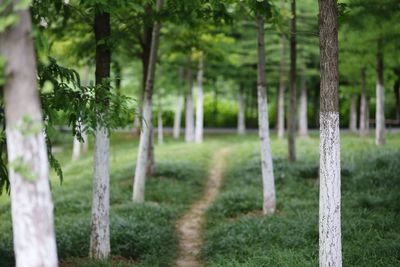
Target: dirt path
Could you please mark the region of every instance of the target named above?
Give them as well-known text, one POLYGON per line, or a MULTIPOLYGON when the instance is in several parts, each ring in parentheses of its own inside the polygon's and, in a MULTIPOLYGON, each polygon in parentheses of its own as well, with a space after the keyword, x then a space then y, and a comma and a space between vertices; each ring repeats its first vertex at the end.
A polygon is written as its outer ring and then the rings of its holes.
POLYGON ((204 220, 204 216, 205 212, 218 193, 221 184, 223 171, 224 167, 225 157, 228 151, 226 147, 215 152, 213 156, 211 169, 210 170, 207 185, 201 199, 192 205, 191 209, 178 221, 177 226, 179 237, 179 256, 176 262, 176 267, 196 267, 201 265, 198 259, 201 247, 201 226, 204 220))

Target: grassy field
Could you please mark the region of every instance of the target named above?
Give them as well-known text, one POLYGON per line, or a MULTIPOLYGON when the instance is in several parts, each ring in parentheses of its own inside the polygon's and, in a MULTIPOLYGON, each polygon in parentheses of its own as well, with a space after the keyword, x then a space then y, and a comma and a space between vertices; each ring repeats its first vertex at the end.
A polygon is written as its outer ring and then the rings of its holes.
MULTIPOLYGON (((202 252, 202 259, 206 266, 318 266, 318 140, 316 136, 298 141, 298 162, 290 167, 286 161, 286 142, 273 138, 274 168, 276 179, 278 207, 277 215, 270 217, 261 217, 261 202, 262 198, 258 143, 256 134, 245 137, 227 136, 208 136, 203 145, 187 145, 167 138, 166 144, 156 147, 157 174, 146 181, 146 203, 140 205, 131 203, 132 181, 138 141, 127 134, 113 135, 110 157, 111 165, 111 245, 113 260, 103 263, 90 262, 87 258, 89 248, 92 159, 91 151, 77 162, 71 162, 70 141, 66 139, 58 156, 62 163, 65 176, 63 184, 53 175, 52 186, 55 209, 58 254, 63 266, 171 266, 177 254, 178 240, 175 229, 176 221, 201 194, 214 151, 222 147, 230 147, 230 153, 227 157, 227 166, 220 194, 207 212, 203 234, 204 244, 202 252)), ((398 170, 400 163, 400 136, 391 135, 385 148, 376 148, 372 138, 364 140, 346 133, 342 139, 342 209, 344 266, 400 266, 400 174, 398 170)), ((10 211, 8 196, 0 196, 0 266, 14 266, 10 211)))

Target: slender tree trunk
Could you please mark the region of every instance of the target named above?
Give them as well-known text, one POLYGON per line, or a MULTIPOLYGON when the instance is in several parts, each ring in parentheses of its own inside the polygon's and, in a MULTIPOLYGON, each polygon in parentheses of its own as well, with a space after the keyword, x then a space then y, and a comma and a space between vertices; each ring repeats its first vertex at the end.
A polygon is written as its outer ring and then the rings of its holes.
MULTIPOLYGON (((174 138, 176 139, 180 137, 181 124, 182 112, 183 107, 184 103, 184 96, 179 93, 178 93, 174 118, 173 135, 174 138)), ((183 67, 180 67, 179 72, 179 77, 182 85, 184 86, 184 71, 183 67)))
POLYGON ((285 102, 284 104, 285 98, 285 44, 285 37, 281 34, 280 40, 281 44, 280 61, 280 72, 278 92, 277 109, 277 121, 276 125, 277 135, 279 139, 283 139, 284 138, 285 130, 285 102))
POLYGON ((195 138, 195 142, 198 143, 202 143, 203 139, 203 129, 204 123, 203 119, 204 113, 204 109, 203 104, 204 106, 203 89, 203 79, 204 69, 203 62, 203 53, 201 53, 199 59, 197 78, 197 83, 198 83, 197 87, 196 106, 196 117, 195 138))
MULTIPOLYGON (((103 115, 98 113, 98 124, 95 133, 94 162, 93 184, 92 199, 91 238, 90 243, 90 257, 97 259, 104 259, 109 257, 110 251, 109 222, 109 146, 108 131, 105 127, 101 125, 100 120, 103 115)), ((101 42, 110 36, 111 27, 110 24, 110 14, 103 12, 96 12, 94 28, 96 41, 96 75, 95 80, 96 86, 104 84, 105 80, 110 77, 111 52, 108 46, 101 42)), ((95 93, 97 105, 108 105, 108 101, 102 97, 101 92, 98 88, 95 93)))
POLYGON ((238 126, 237 131, 239 135, 243 135, 246 133, 245 116, 245 101, 244 96, 244 84, 242 81, 239 86, 240 86, 239 91, 239 100, 238 121, 238 126))
POLYGON ((368 129, 369 119, 367 115, 368 111, 368 103, 366 87, 366 69, 364 66, 361 71, 361 91, 360 112, 360 120, 359 122, 360 132, 359 132, 361 137, 366 137, 368 134, 368 129))
POLYGON ((163 144, 163 140, 164 138, 163 133, 163 129, 162 112, 162 100, 161 89, 159 89, 158 92, 158 115, 157 119, 158 125, 158 144, 163 144))
POLYGON ((258 13, 256 17, 257 41, 257 58, 258 56, 257 75, 258 109, 258 114, 259 134, 261 146, 261 164, 263 183, 263 214, 268 215, 273 214, 276 208, 275 185, 274 180, 272 156, 270 144, 268 113, 268 108, 266 88, 267 84, 265 72, 265 54, 264 31, 264 19, 262 15, 258 13))
POLYGON ((185 140, 187 143, 194 142, 194 121, 193 110, 192 89, 193 85, 192 78, 192 71, 189 64, 189 66, 187 70, 187 81, 188 85, 186 97, 186 106, 185 127, 185 140))
MULTIPOLYGON (((5 30, 0 37, 0 46, 1 54, 6 61, 5 66, 4 102, 5 106, 6 125, 7 147, 9 166, 9 177, 11 185, 11 201, 14 250, 17 267, 54 267, 58 265, 53 219, 53 206, 49 184, 48 159, 43 129, 42 111, 36 85, 36 64, 32 39, 31 38, 32 30, 30 14, 28 9, 22 9, 16 14, 19 19, 14 25, 5 30)), ((17 5, 20 1, 14 0, 10 5, 17 5)))
MULTIPOLYGON (((150 147, 151 129, 147 124, 142 127, 142 133, 140 136, 140 141, 136 167, 135 174, 133 192, 133 201, 138 202, 143 202, 144 200, 145 181, 148 162, 148 155, 150 147)), ((150 124, 152 120, 152 100, 153 86, 155 75, 156 62, 158 49, 159 45, 159 41, 160 31, 161 25, 159 21, 155 21, 153 29, 151 46, 148 72, 144 94, 143 103, 143 117, 144 121, 150 124)), ((163 0, 157 0, 157 13, 161 10, 163 4, 163 0)))
POLYGON ((72 157, 72 161, 75 161, 79 159, 80 158, 81 148, 81 144, 77 137, 74 137, 73 140, 73 146, 72 157))
POLYGON ((338 45, 337 4, 336 0, 319 0, 320 20, 320 56, 321 80, 320 85, 321 89, 320 112, 320 188, 319 211, 319 264, 321 267, 330 266, 342 267, 341 238, 341 220, 340 216, 341 212, 340 173, 340 142, 339 119, 338 89, 339 81, 338 58, 338 45))
POLYGON ((184 105, 184 98, 182 95, 178 95, 176 103, 176 108, 174 118, 173 137, 177 139, 178 138, 180 137, 181 122, 183 103, 184 105))
POLYGON ((349 128, 351 132, 357 132, 357 94, 356 96, 355 94, 351 96, 351 102, 350 113, 349 128))
POLYGON ((386 140, 385 135, 385 125, 384 102, 384 94, 383 71, 383 40, 379 38, 378 42, 377 49, 376 76, 377 74, 376 91, 376 141, 375 139, 377 145, 384 145, 386 140))
POLYGON ((301 75, 301 93, 300 97, 299 114, 299 135, 303 137, 307 137, 308 135, 308 111, 307 90, 305 77, 304 70, 303 71, 301 75))
POLYGON ((291 6, 293 17, 291 20, 291 25, 290 30, 291 28, 290 49, 290 73, 289 96, 288 121, 288 158, 290 164, 296 161, 295 133, 296 131, 296 117, 297 119, 296 112, 297 108, 296 107, 296 1, 292 0, 291 6))

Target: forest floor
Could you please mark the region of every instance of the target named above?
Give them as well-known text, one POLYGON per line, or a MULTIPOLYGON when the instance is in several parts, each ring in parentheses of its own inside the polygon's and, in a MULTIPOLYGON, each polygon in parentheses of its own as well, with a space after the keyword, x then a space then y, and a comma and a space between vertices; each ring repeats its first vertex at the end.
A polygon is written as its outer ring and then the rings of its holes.
MULTIPOLYGON (((205 136, 204 144, 186 144, 181 140, 174 140, 167 135, 164 144, 155 146, 156 164, 156 174, 146 180, 145 194, 146 202, 142 204, 132 203, 131 198, 138 138, 128 133, 111 134, 110 159, 111 168, 110 185, 110 231, 112 259, 105 262, 96 262, 88 259, 90 227, 92 172, 92 149, 77 161, 71 161, 71 137, 62 134, 54 143, 59 148, 56 156, 60 161, 64 174, 63 183, 53 172, 51 181, 53 196, 58 254, 63 267, 123 267, 176 266, 178 259, 193 262, 194 266, 246 266, 318 266, 318 156, 319 146, 318 133, 312 132, 310 138, 296 139, 298 163, 287 164, 287 141, 271 136, 277 199, 277 214, 269 217, 262 216, 262 184, 260 166, 259 140, 256 134, 241 136, 221 134, 205 136), (182 234, 183 222, 196 229, 182 234), (212 187, 214 180, 220 181, 220 187, 212 187), (195 246, 193 255, 187 252, 195 246)), ((386 146, 380 147, 375 146, 373 136, 363 139, 349 133, 342 133, 341 137, 342 177, 342 230, 344 266, 400 266, 400 171, 400 134, 389 132, 386 146)), ((0 198, 0 262, 2 267, 15 267, 13 251, 10 207, 9 196, 3 194, 0 198)))
POLYGON ((228 148, 222 148, 215 152, 212 158, 213 158, 208 180, 205 190, 201 199, 194 204, 190 209, 178 222, 177 226, 179 237, 179 256, 176 262, 176 267, 195 267, 200 266, 199 257, 202 245, 201 234, 201 229, 204 219, 204 214, 217 195, 221 184, 225 158, 228 151, 228 148))

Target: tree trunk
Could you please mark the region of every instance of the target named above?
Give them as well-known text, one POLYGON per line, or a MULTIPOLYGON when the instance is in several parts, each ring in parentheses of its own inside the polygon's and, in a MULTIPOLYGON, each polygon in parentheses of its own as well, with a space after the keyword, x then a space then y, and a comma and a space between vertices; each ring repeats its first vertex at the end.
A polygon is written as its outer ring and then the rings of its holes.
POLYGON ((182 95, 178 95, 176 103, 176 108, 174 118, 173 137, 177 139, 178 138, 180 137, 181 122, 183 103, 184 105, 184 98, 182 95))
POLYGON ((320 188, 319 211, 319 264, 321 267, 330 266, 342 267, 341 238, 341 221, 340 217, 341 211, 340 174, 340 142, 339 119, 338 89, 339 81, 338 58, 338 40, 337 9, 336 0, 319 0, 320 20, 320 72, 321 77, 320 88, 321 92, 320 107, 320 188))
POLYGON ((290 53, 290 73, 289 96, 288 119, 288 158, 290 164, 296 161, 295 135, 296 129, 296 120, 297 116, 296 115, 297 111, 296 104, 296 1, 292 0, 291 7, 293 18, 292 17, 291 22, 290 53))
POLYGON ((277 135, 279 139, 283 139, 284 138, 285 130, 285 102, 284 104, 285 98, 285 56, 285 38, 282 34, 280 40, 281 44, 280 59, 280 72, 278 92, 277 107, 277 118, 276 127, 277 135))
MULTIPOLYGON (((110 251, 109 222, 109 147, 108 130, 99 123, 103 115, 98 113, 99 117, 95 133, 94 160, 93 186, 92 197, 91 239, 90 242, 90 257, 97 259, 104 259, 109 257, 110 251)), ((96 12, 94 28, 96 43, 96 69, 95 80, 96 86, 103 84, 110 76, 111 52, 109 48, 103 41, 110 36, 111 27, 110 24, 110 14, 103 12, 96 12)), ((102 97, 101 92, 96 89, 96 99, 97 105, 108 105, 108 101, 102 97)))
POLYGON ((239 135, 244 135, 246 131, 245 118, 245 109, 244 88, 244 84, 242 81, 239 86, 240 86, 239 91, 239 105, 238 116, 237 131, 239 135))
MULTIPOLYGON (((138 202, 143 202, 144 200, 145 181, 147 168, 148 164, 148 155, 150 147, 151 130, 151 126, 147 125, 143 125, 142 129, 142 133, 140 136, 140 141, 136 167, 135 174, 133 192, 133 201, 138 202)), ((153 86, 155 75, 156 62, 159 43, 160 30, 161 26, 160 22, 156 20, 153 28, 150 55, 148 73, 144 92, 143 105, 143 118, 145 122, 151 125, 152 117, 152 100, 153 86)), ((161 10, 163 4, 163 0, 157 0, 157 13, 161 10)))
MULTIPOLYGON (((175 108, 174 122, 173 131, 173 137, 177 140, 180 136, 181 125, 182 111, 184 103, 184 96, 179 93, 178 92, 177 100, 175 108)), ((184 86, 184 71, 183 67, 180 67, 179 72, 179 77, 182 85, 184 86)))
POLYGON ((377 49, 376 76, 377 74, 376 91, 376 120, 375 118, 376 124, 376 141, 375 139, 377 145, 384 145, 386 140, 385 135, 385 124, 384 103, 384 99, 383 66, 383 40, 379 38, 378 42, 377 49))
POLYGON ((193 85, 192 82, 192 71, 190 65, 189 66, 187 70, 187 81, 188 85, 186 97, 186 106, 185 127, 185 140, 187 143, 194 142, 194 121, 193 110, 192 89, 193 85))
POLYGON ((203 77, 204 71, 203 60, 203 53, 201 52, 199 59, 197 78, 197 82, 198 84, 197 88, 196 105, 196 117, 195 138, 195 142, 198 143, 202 143, 203 139, 203 127, 204 123, 203 119, 204 113, 204 109, 203 104, 204 106, 203 89, 203 77))
POLYGON ((307 137, 308 135, 308 113, 307 90, 305 76, 304 69, 301 76, 301 93, 300 97, 299 116, 299 135, 302 137, 307 137))
POLYGON ((158 144, 163 144, 163 140, 164 138, 163 133, 163 129, 162 112, 162 100, 161 89, 159 89, 158 92, 158 114, 157 118, 158 126, 158 144))
POLYGON ((366 87, 366 69, 364 66, 361 71, 361 91, 360 112, 360 120, 359 122, 360 132, 359 132, 361 137, 365 137, 369 134, 368 133, 369 118, 367 114, 368 112, 368 103, 366 87))
POLYGON ((349 128, 351 132, 357 132, 357 94, 356 96, 355 94, 351 96, 351 102, 350 113, 349 128))
POLYGON ((73 140, 73 146, 72 157, 72 161, 75 161, 79 159, 81 151, 81 144, 77 137, 74 137, 73 140))
POLYGON ((261 146, 261 164, 263 183, 263 214, 270 215, 274 213, 276 208, 275 185, 274 180, 272 156, 271 152, 269 132, 268 109, 266 87, 267 85, 265 73, 265 54, 264 31, 264 19, 262 15, 258 13, 256 17, 257 41, 257 55, 258 59, 257 72, 258 112, 259 135, 261 146))
MULTIPOLYGON (((48 159, 43 129, 42 111, 36 85, 36 64, 32 37, 32 30, 30 14, 28 9, 24 9, 15 14, 20 18, 16 23, 5 30, 0 37, 0 45, 1 53, 6 61, 5 66, 4 102, 5 106, 6 125, 7 147, 9 166, 9 177, 11 185, 11 201, 14 250, 17 267, 34 267, 38 266, 49 267, 58 266, 57 252, 55 239, 53 219, 53 206, 49 184, 48 159)), ((14 0, 11 5, 17 5, 20 1, 14 0)))

